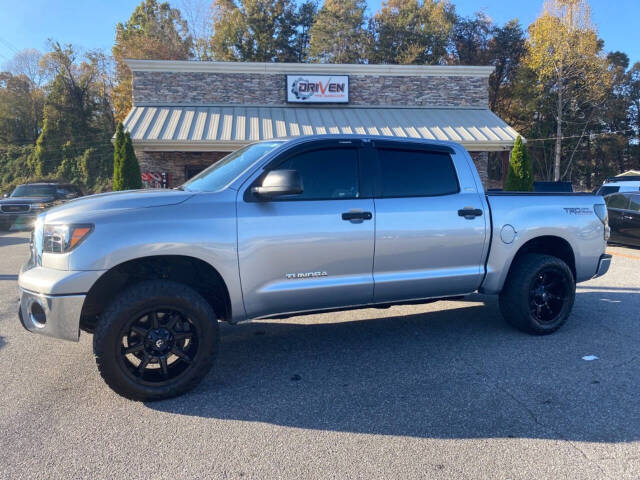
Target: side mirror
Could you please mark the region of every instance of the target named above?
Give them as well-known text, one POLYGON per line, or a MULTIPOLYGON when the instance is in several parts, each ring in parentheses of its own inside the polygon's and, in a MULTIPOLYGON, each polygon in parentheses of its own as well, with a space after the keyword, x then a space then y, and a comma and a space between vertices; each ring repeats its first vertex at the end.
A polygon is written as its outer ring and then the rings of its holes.
POLYGON ((271 170, 263 180, 261 186, 252 187, 252 192, 256 195, 263 198, 272 198, 277 196, 286 195, 298 194, 303 192, 303 187, 301 178, 296 170, 271 170))

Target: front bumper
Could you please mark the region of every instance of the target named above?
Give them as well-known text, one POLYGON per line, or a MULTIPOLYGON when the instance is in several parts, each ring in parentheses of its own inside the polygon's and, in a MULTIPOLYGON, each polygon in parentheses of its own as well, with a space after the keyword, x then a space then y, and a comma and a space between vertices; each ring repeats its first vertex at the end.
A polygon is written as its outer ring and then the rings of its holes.
POLYGON ((75 341, 79 340, 81 312, 86 295, 46 295, 20 289, 20 296, 19 317, 22 324, 28 331, 66 340, 75 341))
POLYGON ((32 229, 38 214, 42 212, 41 211, 33 211, 26 213, 0 213, 0 228, 4 230, 19 231, 32 229))
POLYGON ((600 257, 597 268, 596 273, 593 278, 599 277, 607 273, 609 269, 611 263, 612 255, 608 254, 602 254, 600 257))

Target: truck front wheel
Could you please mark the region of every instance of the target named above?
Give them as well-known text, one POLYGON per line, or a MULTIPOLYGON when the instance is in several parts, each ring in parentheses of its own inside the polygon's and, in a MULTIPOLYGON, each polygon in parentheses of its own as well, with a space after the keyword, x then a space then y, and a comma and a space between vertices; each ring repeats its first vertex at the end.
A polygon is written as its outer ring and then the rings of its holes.
POLYGON ((512 268, 499 299, 500 308, 503 316, 511 325, 525 332, 540 335, 553 333, 565 323, 571 311, 575 297, 575 279, 568 265, 557 257, 540 254, 527 254, 522 256, 512 268))
POLYGON ((217 316, 207 301, 197 292, 186 285, 164 280, 150 280, 131 286, 116 297, 100 318, 94 334, 94 353, 101 376, 116 393, 133 400, 144 401, 164 399, 182 394, 197 385, 210 369, 218 351, 219 331, 217 316))

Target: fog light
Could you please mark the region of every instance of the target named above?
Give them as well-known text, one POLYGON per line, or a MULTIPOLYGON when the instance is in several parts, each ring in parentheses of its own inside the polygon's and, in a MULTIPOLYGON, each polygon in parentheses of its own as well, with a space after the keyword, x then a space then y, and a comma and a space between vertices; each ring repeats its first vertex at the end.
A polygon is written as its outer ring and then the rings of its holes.
POLYGON ((37 301, 33 301, 31 304, 29 313, 30 319, 36 327, 40 327, 41 328, 45 326, 46 320, 46 316, 45 312, 43 308, 37 301))

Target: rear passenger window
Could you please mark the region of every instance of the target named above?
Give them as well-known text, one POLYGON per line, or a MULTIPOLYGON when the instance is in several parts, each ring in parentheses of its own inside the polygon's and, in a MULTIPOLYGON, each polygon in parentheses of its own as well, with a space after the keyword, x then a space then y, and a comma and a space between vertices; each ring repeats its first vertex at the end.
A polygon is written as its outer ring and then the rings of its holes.
POLYGON ((630 199, 629 209, 635 211, 640 212, 640 195, 632 195, 630 199))
POLYGON ((453 194, 459 192, 459 187, 456 174, 451 157, 445 153, 395 149, 378 149, 381 171, 382 197, 391 197, 431 196, 453 194))
POLYGON ((609 196, 605 198, 605 202, 608 208, 623 209, 628 209, 629 198, 621 194, 615 194, 609 196))

